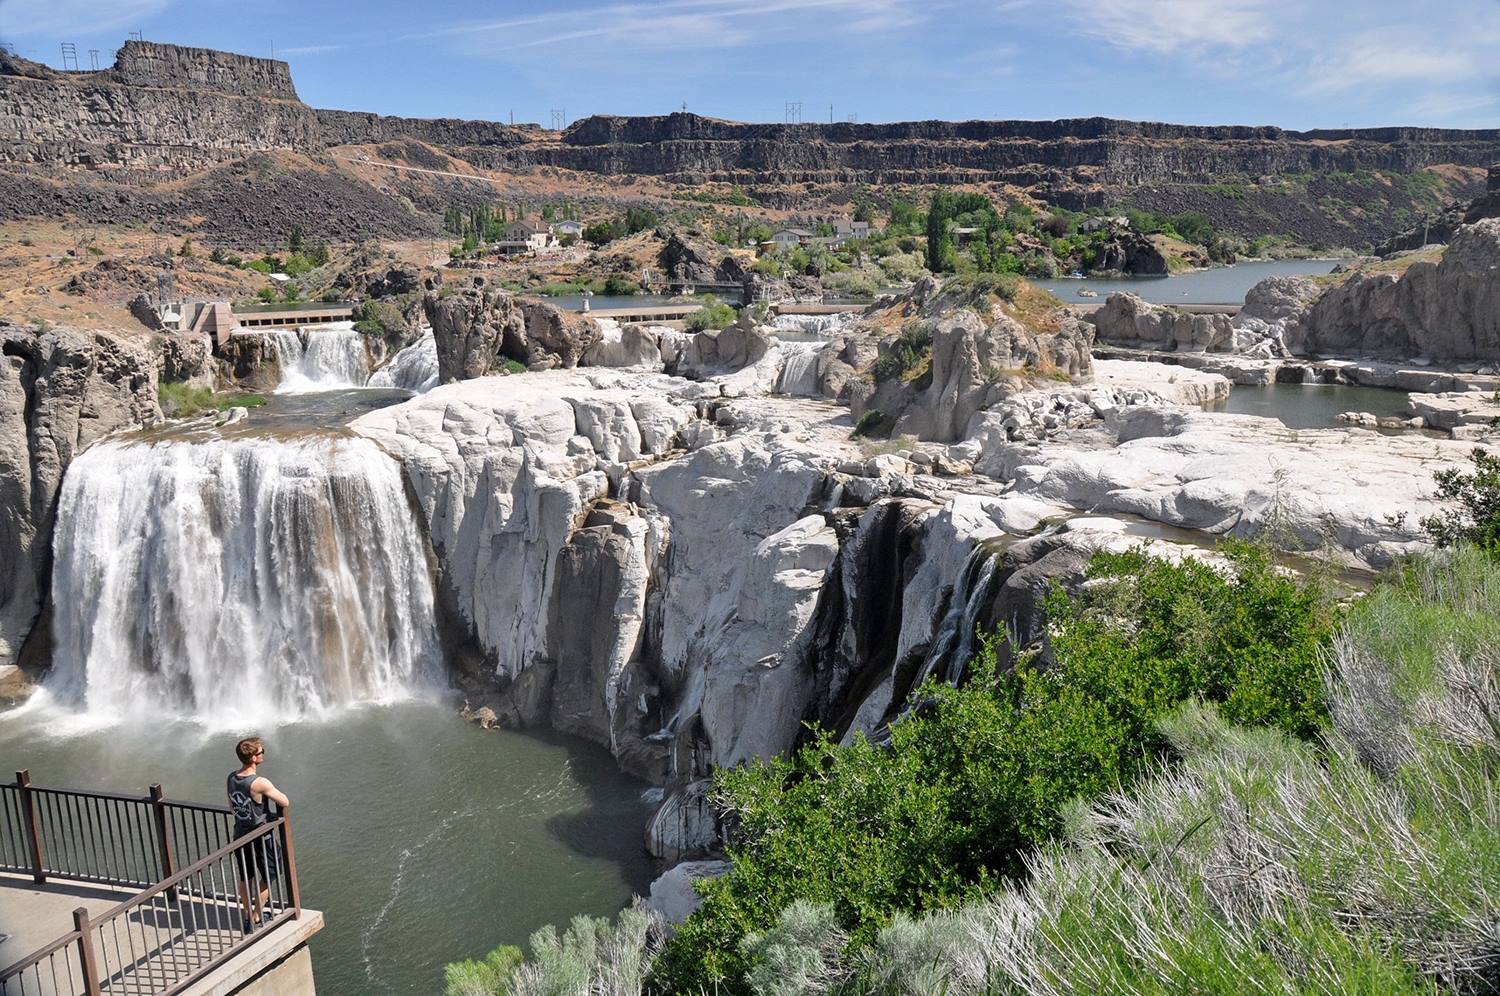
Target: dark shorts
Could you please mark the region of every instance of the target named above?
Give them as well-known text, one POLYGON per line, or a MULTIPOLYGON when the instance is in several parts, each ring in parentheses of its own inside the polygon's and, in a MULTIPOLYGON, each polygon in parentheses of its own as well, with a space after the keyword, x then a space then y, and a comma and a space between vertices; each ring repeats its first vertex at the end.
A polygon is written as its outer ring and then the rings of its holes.
MULTIPOLYGON (((238 879, 247 884, 258 882, 263 888, 278 877, 278 852, 273 831, 236 850, 233 855, 238 879)), ((254 831, 254 827, 247 834, 237 835, 236 839, 254 831)))

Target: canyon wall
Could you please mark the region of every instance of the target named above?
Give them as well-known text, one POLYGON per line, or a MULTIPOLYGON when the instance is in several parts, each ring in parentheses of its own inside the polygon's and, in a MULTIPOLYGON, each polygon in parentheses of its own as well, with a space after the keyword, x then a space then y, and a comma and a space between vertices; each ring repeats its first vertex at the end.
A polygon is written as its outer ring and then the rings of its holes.
POLYGON ((1381 128, 1292 132, 1273 127, 1189 126, 1093 118, 1052 121, 925 121, 882 124, 753 124, 717 120, 684 113, 652 117, 593 116, 561 132, 483 121, 399 118, 342 110, 314 110, 298 99, 287 63, 203 49, 130 41, 121 48, 114 67, 96 72, 61 72, 7 54, 0 59, 0 161, 87 166, 188 166, 218 161, 246 151, 280 149, 308 150, 409 139, 439 145, 481 167, 505 170, 553 167, 610 175, 657 175, 685 182, 787 183, 806 182, 973 182, 999 180, 1028 184, 1058 179, 1125 185, 1214 182, 1227 176, 1260 177, 1328 171, 1386 170, 1404 173, 1434 165, 1487 166, 1500 158, 1500 130, 1381 128))

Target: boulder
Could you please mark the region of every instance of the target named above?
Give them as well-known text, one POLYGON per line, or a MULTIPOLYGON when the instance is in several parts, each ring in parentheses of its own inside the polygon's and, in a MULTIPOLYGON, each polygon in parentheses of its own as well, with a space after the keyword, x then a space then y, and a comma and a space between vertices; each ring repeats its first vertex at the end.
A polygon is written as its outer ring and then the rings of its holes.
POLYGON ((440 381, 444 383, 478 377, 504 369, 506 359, 517 361, 532 369, 576 366, 586 351, 603 338, 598 324, 588 317, 566 313, 542 301, 516 297, 501 290, 474 287, 443 296, 429 293, 422 303, 434 336, 438 356, 440 381))

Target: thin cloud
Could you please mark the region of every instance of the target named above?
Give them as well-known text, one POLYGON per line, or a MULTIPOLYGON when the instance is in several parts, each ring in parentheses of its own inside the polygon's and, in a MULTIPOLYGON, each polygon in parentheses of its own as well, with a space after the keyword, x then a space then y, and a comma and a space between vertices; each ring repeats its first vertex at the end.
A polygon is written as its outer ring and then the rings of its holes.
POLYGON ((306 56, 330 53, 344 50, 347 46, 343 44, 318 44, 277 49, 277 56, 306 56))
POLYGON ((1130 51, 1167 55, 1186 50, 1200 52, 1204 49, 1242 49, 1265 43, 1276 35, 1278 20, 1284 17, 1288 5, 1274 0, 1063 0, 1062 7, 1081 31, 1112 46, 1130 51))
POLYGON ((94 35, 122 28, 137 28, 141 22, 158 14, 170 6, 171 0, 3 0, 0 4, 0 21, 7 36, 18 38, 50 37, 65 40, 71 35, 94 35))

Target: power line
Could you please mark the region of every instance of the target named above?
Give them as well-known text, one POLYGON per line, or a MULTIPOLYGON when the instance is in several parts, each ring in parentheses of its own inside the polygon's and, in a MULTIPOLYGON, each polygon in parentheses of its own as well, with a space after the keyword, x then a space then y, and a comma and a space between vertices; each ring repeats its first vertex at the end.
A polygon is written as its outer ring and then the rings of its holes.
POLYGON ((565 108, 561 109, 551 109, 552 128, 556 131, 562 131, 566 126, 567 117, 565 108))
POLYGON ((802 107, 803 105, 801 101, 786 101, 784 105, 785 115, 785 123, 790 124, 796 124, 801 123, 802 117, 802 107))
POLYGON ((61 45, 62 67, 65 71, 69 70, 71 61, 71 69, 75 71, 79 70, 79 66, 75 44, 71 42, 63 42, 61 45))
POLYGON ((99 50, 98 49, 89 49, 88 53, 90 57, 91 65, 91 69, 96 72, 99 68, 99 64, 98 62, 99 50))

